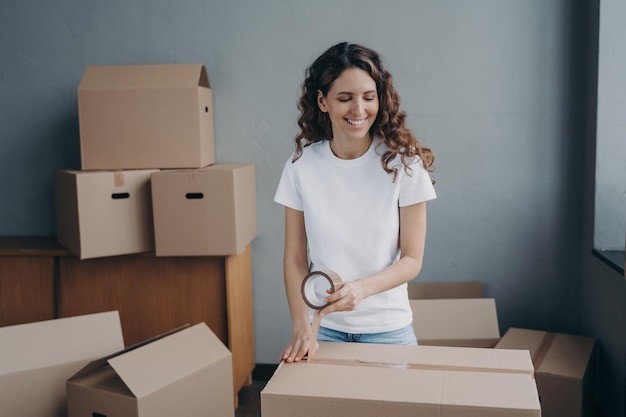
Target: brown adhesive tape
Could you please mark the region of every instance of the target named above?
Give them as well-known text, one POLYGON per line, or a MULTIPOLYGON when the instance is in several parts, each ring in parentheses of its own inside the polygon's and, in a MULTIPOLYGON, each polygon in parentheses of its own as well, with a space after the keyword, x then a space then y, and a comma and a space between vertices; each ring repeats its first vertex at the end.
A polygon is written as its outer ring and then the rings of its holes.
POLYGON ((343 282, 337 273, 328 269, 324 271, 314 271, 309 273, 304 279, 301 286, 301 292, 303 299, 308 306, 315 310, 320 310, 331 304, 326 302, 323 300, 328 294, 332 294, 343 286, 343 282))
MULTIPOLYGON (((343 282, 336 272, 329 270, 324 271, 314 271, 309 273, 304 279, 301 286, 301 292, 303 299, 308 306, 315 310, 312 322, 312 340, 316 341, 321 322, 321 318, 319 311, 331 304, 324 301, 326 295, 333 293, 342 287, 343 282)), ((313 355, 309 354, 307 358, 312 359, 313 355)))

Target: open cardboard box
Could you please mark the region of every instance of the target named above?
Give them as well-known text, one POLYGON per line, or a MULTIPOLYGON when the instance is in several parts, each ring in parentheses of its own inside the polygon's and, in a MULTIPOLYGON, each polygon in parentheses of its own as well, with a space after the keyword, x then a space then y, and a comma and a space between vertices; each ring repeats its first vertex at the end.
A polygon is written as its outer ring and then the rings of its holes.
POLYGON ((163 170, 153 173, 151 181, 153 205, 155 244, 156 256, 224 256, 242 253, 256 235, 256 188, 255 165, 248 163, 229 164, 215 164, 202 169, 170 170, 163 170))
POLYGON ((169 417, 174 416, 189 417, 210 416, 221 417, 233 417, 235 401, 233 395, 232 356, 230 352, 204 322, 192 326, 174 330, 90 363, 67 380, 68 417, 169 417))
POLYGON ((527 351, 431 346, 410 346, 320 342, 320 348, 313 359, 295 363, 281 363, 261 393, 262 417, 298 416, 303 417, 352 417, 409 416, 424 415, 476 417, 480 416, 539 417, 541 413, 530 355, 527 351))
POLYGON ((78 103, 82 170, 104 169, 199 168, 215 163, 212 91, 204 64, 162 64, 153 65, 87 66, 78 87, 78 103))
POLYGON ((525 349, 529 351, 533 361, 538 389, 541 400, 543 417, 557 417, 566 416, 570 417, 593 416, 594 354, 595 339, 583 336, 517 328, 510 328, 494 348, 499 349, 525 349))
POLYGON ((494 347, 500 338, 500 334, 495 299, 491 298, 481 298, 483 290, 481 282, 412 283, 408 285, 410 302, 413 313, 413 326, 419 345, 455 346, 468 347, 494 347))
POLYGON ((120 255, 154 251, 154 236, 152 216, 152 204, 150 182, 151 174, 159 170, 95 171, 81 171, 56 169, 55 174, 56 208, 58 241, 75 255, 81 259, 120 255))
POLYGON ((99 357, 113 353, 124 347, 118 311, 113 311, 10 326, 0 328, 0 416, 13 417, 63 417, 67 415, 66 402, 66 380, 90 361, 99 357))

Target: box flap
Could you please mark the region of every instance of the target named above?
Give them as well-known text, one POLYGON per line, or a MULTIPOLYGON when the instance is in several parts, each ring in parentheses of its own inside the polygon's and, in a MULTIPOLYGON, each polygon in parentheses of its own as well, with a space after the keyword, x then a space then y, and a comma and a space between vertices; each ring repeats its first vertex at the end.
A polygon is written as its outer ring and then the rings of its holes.
POLYGON ((412 346, 398 345, 320 342, 320 347, 313 359, 309 359, 308 363, 325 364, 335 364, 361 366, 369 365, 373 366, 418 369, 428 369, 503 372, 533 374, 533 366, 528 350, 498 350, 490 348, 453 347, 445 346, 412 346))
POLYGON ((575 335, 556 333, 540 364, 537 367, 538 371, 549 374, 553 374, 582 380, 593 352, 595 341, 593 338, 575 335))
POLYGON ((147 344, 138 348, 112 358, 107 361, 137 398, 141 398, 166 386, 226 356, 231 356, 230 352, 204 322, 193 326, 147 344))
POLYGON ((416 282, 408 284, 408 293, 410 299, 442 299, 465 298, 483 298, 483 283, 479 281, 470 281, 468 282, 416 282))
POLYGON ((106 312, 44 321, 4 327, 0 328, 0 374, 6 374, 67 363, 90 359, 101 356, 110 352, 114 352, 124 347, 123 338, 118 311, 106 312))
POLYGON ((78 90, 130 89, 177 87, 190 87, 199 86, 210 88, 208 77, 205 67, 201 64, 162 64, 158 65, 98 66, 90 66, 86 67, 79 85, 78 90))
POLYGON ((471 299, 445 299, 409 300, 413 311, 413 327, 419 344, 447 344, 456 341, 481 341, 481 347, 492 347, 496 344, 500 337, 495 301, 493 298, 475 298, 471 299))
POLYGON ((545 339, 548 333, 544 331, 516 328, 513 327, 508 329, 506 333, 496 345, 495 348, 500 349, 525 349, 529 351, 534 363, 537 364, 538 355, 542 349, 541 350, 542 343, 545 339))
POLYGON ((496 346, 497 349, 529 349, 537 373, 551 374, 578 379, 582 379, 587 369, 595 344, 595 339, 590 337, 568 334, 547 332, 538 330, 515 328, 510 328, 496 346))

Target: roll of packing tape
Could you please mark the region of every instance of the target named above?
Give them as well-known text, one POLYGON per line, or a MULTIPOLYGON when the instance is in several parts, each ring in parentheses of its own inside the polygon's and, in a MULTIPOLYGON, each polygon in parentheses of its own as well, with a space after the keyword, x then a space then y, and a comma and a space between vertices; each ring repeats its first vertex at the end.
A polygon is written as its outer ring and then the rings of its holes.
POLYGON ((341 288, 343 282, 336 272, 329 270, 323 271, 314 271, 309 273, 302 282, 301 291, 302 296, 306 304, 313 309, 320 310, 331 304, 324 301, 324 298, 329 294, 333 293, 341 288))

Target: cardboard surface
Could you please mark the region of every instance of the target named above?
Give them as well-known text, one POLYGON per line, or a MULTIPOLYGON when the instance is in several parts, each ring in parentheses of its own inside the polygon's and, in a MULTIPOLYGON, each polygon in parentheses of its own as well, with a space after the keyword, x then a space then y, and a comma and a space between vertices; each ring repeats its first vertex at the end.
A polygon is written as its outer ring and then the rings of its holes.
POLYGON ((56 211, 57 219, 57 237, 60 243, 75 255, 81 259, 154 251, 154 238, 152 216, 152 203, 150 185, 150 176, 155 170, 103 171, 77 171, 60 169, 55 172, 56 211))
POLYGON ((256 235, 256 181, 254 164, 216 164, 202 169, 190 170, 164 170, 152 174, 152 190, 156 256, 224 256, 242 253, 256 235))
POLYGON ((320 343, 320 348, 313 361, 280 365, 261 393, 262 416, 267 417, 294 415, 305 417, 312 416, 372 417, 385 415, 402 416, 426 415, 451 416, 540 416, 539 402, 529 355, 523 351, 509 351, 510 357, 503 359, 495 349, 476 349, 470 348, 329 343, 320 343))
POLYGON ((470 299, 461 298, 457 299, 434 299, 410 300, 411 307, 413 312, 413 326, 419 345, 425 345, 475 347, 493 347, 499 341, 500 335, 495 300, 491 298, 474 298, 470 299))
POLYGON ((408 284, 408 293, 410 299, 440 299, 463 298, 483 298, 483 283, 479 281, 457 282, 418 282, 408 284))
POLYGON ((510 328, 495 347, 499 349, 525 349, 529 351, 536 369, 536 378, 544 417, 572 416, 570 417, 592 416, 594 363, 593 356, 595 339, 589 337, 527 329, 515 328, 510 328))
POLYGON ((134 417, 148 416, 153 417, 178 415, 188 417, 203 416, 234 417, 234 406, 232 372, 232 356, 230 352, 204 322, 196 325, 173 332, 92 362, 67 380, 68 417, 92 417, 96 415, 134 417))
POLYGON ((78 88, 78 100, 82 170, 106 169, 189 168, 200 168, 215 162, 212 93, 205 67, 200 64, 163 64, 158 65, 102 66, 90 66, 86 68, 78 88))
POLYGON ((28 417, 49 416, 66 416, 66 396, 65 383, 67 379, 90 361, 101 356, 113 353, 124 347, 118 311, 114 311, 4 327, 0 327, 0 416, 28 417))

